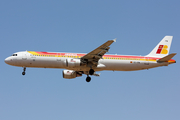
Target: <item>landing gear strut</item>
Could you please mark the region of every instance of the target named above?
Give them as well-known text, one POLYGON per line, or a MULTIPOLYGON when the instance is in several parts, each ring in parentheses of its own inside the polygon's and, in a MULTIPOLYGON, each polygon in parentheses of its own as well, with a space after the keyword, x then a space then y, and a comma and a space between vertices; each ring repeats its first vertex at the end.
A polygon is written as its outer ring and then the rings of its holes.
POLYGON ((89 77, 89 75, 93 75, 95 71, 91 68, 89 71, 89 74, 87 75, 86 82, 90 82, 91 81, 91 77, 89 77))
POLYGON ((22 75, 25 75, 26 67, 24 67, 23 70, 22 75))
POLYGON ((86 81, 86 82, 90 82, 91 81, 91 77, 87 76, 86 81))

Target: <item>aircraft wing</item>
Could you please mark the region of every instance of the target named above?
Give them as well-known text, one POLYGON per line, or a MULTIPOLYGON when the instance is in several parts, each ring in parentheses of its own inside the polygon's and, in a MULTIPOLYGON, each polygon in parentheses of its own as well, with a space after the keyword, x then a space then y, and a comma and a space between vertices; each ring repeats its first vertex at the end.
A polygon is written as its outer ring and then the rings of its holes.
POLYGON ((109 52, 107 51, 111 48, 109 47, 114 41, 115 43, 116 39, 112 40, 110 40, 100 46, 89 53, 85 55, 81 58, 82 62, 89 62, 87 63, 91 62, 96 65, 97 65, 99 59, 101 59, 103 55, 107 52, 109 52))

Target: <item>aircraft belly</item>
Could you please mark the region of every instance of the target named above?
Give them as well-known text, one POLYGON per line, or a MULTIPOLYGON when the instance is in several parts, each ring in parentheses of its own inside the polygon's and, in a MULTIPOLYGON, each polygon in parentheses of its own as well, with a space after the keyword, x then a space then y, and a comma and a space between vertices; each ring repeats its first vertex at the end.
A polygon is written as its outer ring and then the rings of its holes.
POLYGON ((110 70, 121 71, 125 71, 133 69, 134 67, 138 67, 131 64, 130 63, 130 62, 123 60, 119 61, 121 60, 105 60, 100 62, 100 63, 104 64, 106 66, 105 70, 110 70))
POLYGON ((149 63, 145 62, 135 61, 123 60, 119 61, 121 60, 104 60, 100 61, 100 63, 105 65, 106 67, 103 69, 106 70, 121 71, 131 71, 140 70, 152 68, 160 66, 164 66, 167 64, 163 63, 159 64, 156 62, 147 62, 149 63))
POLYGON ((62 68, 62 62, 64 61, 59 62, 58 63, 56 58, 51 58, 45 57, 47 58, 43 57, 37 57, 35 58, 30 58, 25 61, 22 61, 20 65, 20 66, 33 67, 48 68, 62 68))

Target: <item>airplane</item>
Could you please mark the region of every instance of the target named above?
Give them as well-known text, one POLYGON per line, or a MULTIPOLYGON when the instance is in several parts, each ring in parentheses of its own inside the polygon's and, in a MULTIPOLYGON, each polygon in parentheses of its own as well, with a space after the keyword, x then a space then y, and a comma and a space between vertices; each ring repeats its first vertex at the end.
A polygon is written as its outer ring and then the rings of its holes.
POLYGON ((86 74, 87 75, 86 80, 88 82, 92 81, 90 75, 99 76, 101 75, 96 73, 96 71, 101 71, 105 70, 112 71, 131 71, 148 69, 163 66, 167 66, 170 64, 176 63, 176 61, 172 59, 176 54, 177 53, 173 53, 169 54, 170 49, 173 36, 165 36, 159 43, 148 55, 144 56, 121 55, 104 54, 109 51, 110 47, 109 47, 112 43, 116 41, 116 39, 107 41, 103 44, 92 51, 86 54, 82 53, 75 53, 53 52, 47 52, 27 51, 17 52, 13 54, 5 59, 5 63, 14 66, 23 67, 23 70, 22 75, 25 75, 25 72, 27 67, 39 68, 56 68, 65 69, 67 70, 63 70, 63 78, 68 79, 70 79, 82 76, 82 74, 86 74))

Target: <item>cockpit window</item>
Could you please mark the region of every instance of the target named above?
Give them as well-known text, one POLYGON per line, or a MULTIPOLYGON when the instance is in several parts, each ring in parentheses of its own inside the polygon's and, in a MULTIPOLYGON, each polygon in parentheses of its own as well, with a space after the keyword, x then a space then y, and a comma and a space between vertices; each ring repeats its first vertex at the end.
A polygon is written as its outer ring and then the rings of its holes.
POLYGON ((17 56, 17 54, 13 54, 12 56, 17 56))

